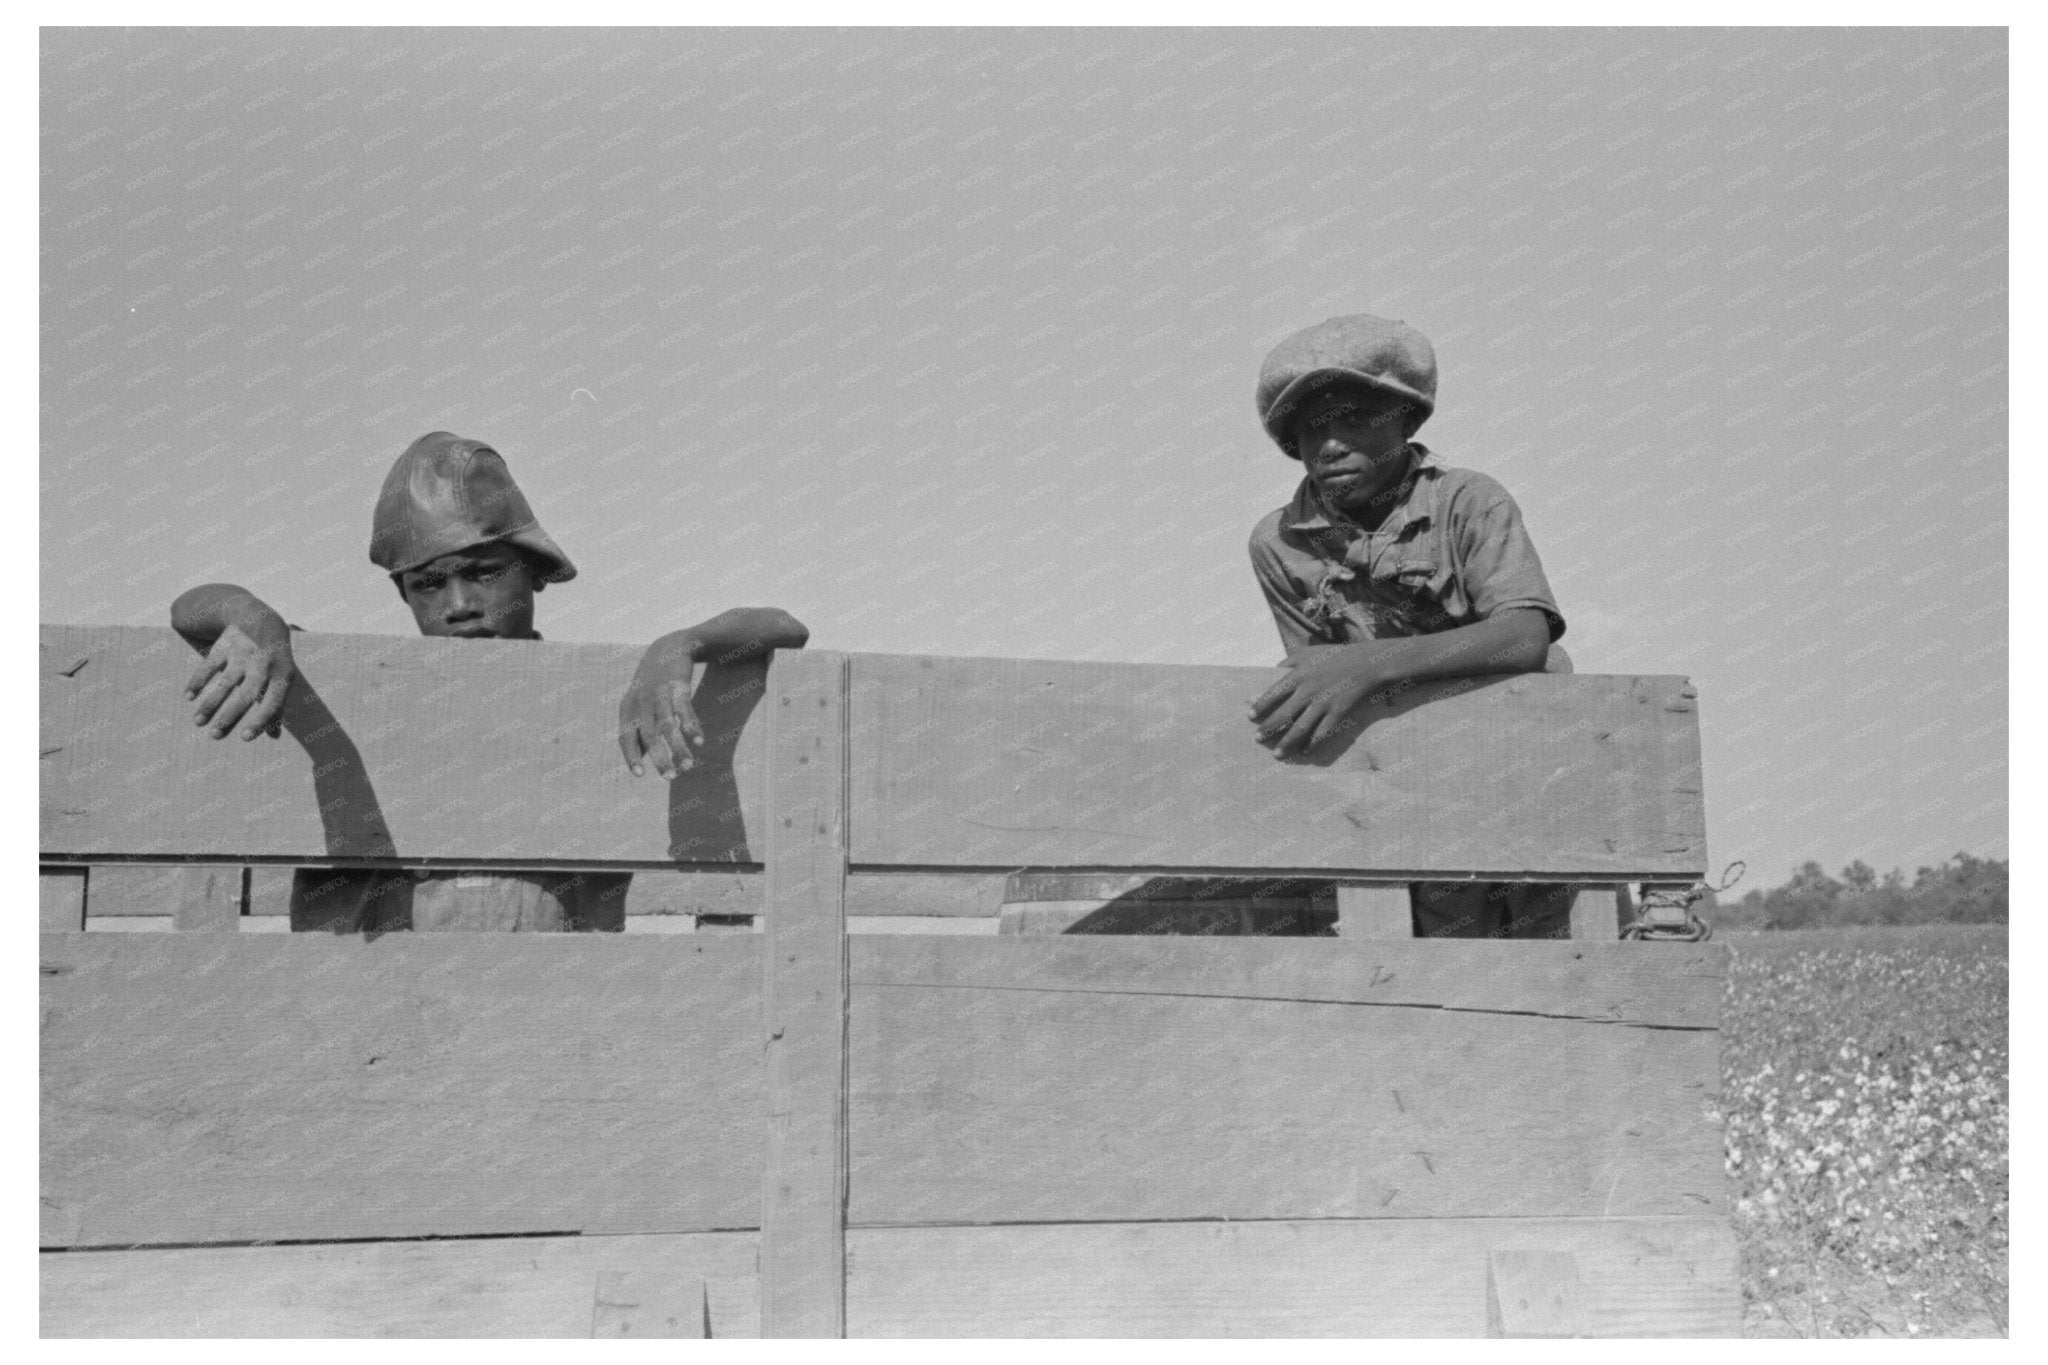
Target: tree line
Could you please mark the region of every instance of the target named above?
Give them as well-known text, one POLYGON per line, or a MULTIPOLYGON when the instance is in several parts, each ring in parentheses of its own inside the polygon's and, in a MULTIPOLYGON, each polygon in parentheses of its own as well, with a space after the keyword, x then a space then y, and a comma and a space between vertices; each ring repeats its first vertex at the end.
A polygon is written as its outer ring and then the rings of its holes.
POLYGON ((1898 868, 1881 876, 1860 859, 1832 878, 1814 861, 1806 861, 1785 884, 1768 890, 1752 889, 1738 900, 1710 898, 1703 909, 1717 928, 1779 930, 1858 925, 1906 925, 1940 923, 2007 923, 2009 862, 1959 852, 1938 865, 1920 867, 1909 882, 1898 868))

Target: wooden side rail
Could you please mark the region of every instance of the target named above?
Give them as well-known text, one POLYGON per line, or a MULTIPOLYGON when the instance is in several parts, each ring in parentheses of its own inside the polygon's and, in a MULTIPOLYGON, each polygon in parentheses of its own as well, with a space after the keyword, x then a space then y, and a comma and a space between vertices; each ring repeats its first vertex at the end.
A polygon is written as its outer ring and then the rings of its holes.
POLYGON ((1257 672, 795 655, 726 690, 717 769, 680 784, 634 783, 601 744, 624 653, 596 647, 309 640, 306 687, 281 744, 217 744, 145 718, 190 668, 161 631, 45 631, 42 994, 43 1327, 49 1335, 573 1332, 599 1335, 1192 1334, 1562 1335, 1732 1332, 1740 1316, 1716 1107, 1723 952, 1710 946, 1410 940, 847 937, 859 878, 986 877, 1013 858, 1046 867, 1312 872, 1345 883, 1346 914, 1368 912, 1374 885, 1424 873, 1606 882, 1694 875, 1700 856, 1696 717, 1678 679, 1507 680, 1391 707, 1340 753, 1278 765, 1221 719, 1257 672), (245 925, 264 880, 292 862, 588 867, 753 882, 767 932, 737 936, 86 934, 96 894, 200 930, 245 925), (1233 813, 1297 830, 1269 845, 1231 832, 1233 813), (493 708, 454 704, 461 688, 492 688, 493 708))
MULTIPOLYGON (((792 1261, 774 1254, 784 1208, 763 1191, 837 1181, 830 1137, 763 1147, 761 1125, 781 1122, 758 1029, 766 937, 645 940, 395 935, 379 939, 53 935, 44 941, 43 1245, 83 1249, 564 1236, 595 1242, 760 1228, 758 1303, 842 1301, 847 1331, 1195 1331, 1202 1322, 1305 1334, 1362 1330, 1372 1303, 1407 1304, 1373 1330, 1410 1330, 1427 1301, 1446 1314, 1432 1331, 1481 1331, 1489 1251, 1574 1248, 1587 1265, 1628 1262, 1648 1301, 1596 1284, 1587 1330, 1641 1331, 1646 1304, 1675 1293, 1684 1313, 1658 1330, 1728 1329, 1736 1303, 1714 1092, 1722 954, 1710 946, 1250 940, 1020 940, 875 937, 850 940, 847 1080, 790 1092, 845 1104, 845 1239, 911 1270, 810 1270, 817 1236, 796 1223, 792 1261), (1272 1303, 1270 1256, 1305 1269, 1271 1237, 1302 1238, 1331 1219, 1360 1225, 1343 1258, 1425 1258, 1447 1278, 1350 1287, 1328 1266, 1272 1303), (1163 1298, 1107 1299, 1086 1263, 1113 1224, 1143 1232, 1183 1285, 1163 1298), (1218 1283, 1238 1286, 1175 1329, 1167 1309, 1218 1283), (1236 1242, 1192 1235, 1218 1221, 1267 1232, 1236 1242)), ((74 1330, 173 1331, 179 1295, 109 1303, 106 1258, 45 1256, 45 1304, 74 1330)), ((186 1252, 132 1252, 121 1266, 225 1299, 230 1284, 186 1252)), ((247 1254, 246 1296, 310 1246, 247 1254)), ((402 1303, 364 1305, 354 1331, 414 1312, 402 1303)), ((274 1304, 236 1330, 276 1330, 274 1304)))
POLYGON ((1363 712, 1361 728, 1285 764, 1253 742, 1245 706, 1271 679, 1268 670, 854 655, 851 683, 853 866, 1087 867, 1202 872, 1319 872, 1402 881, 1447 877, 1616 882, 1697 878, 1706 865, 1695 698, 1684 678, 1529 675, 1423 685, 1363 712))
MULTIPOLYGON (((1243 703, 1271 677, 1268 670, 848 655, 845 667, 852 873, 999 874, 1025 867, 1138 869, 1165 873, 1298 872, 1393 881, 1470 877, 1615 883, 1697 879, 1706 865, 1695 698, 1683 678, 1543 675, 1471 680, 1420 687, 1366 713, 1364 728, 1299 761, 1280 763, 1253 742, 1243 703)), ((613 745, 616 702, 635 661, 625 647, 306 635, 294 640, 301 672, 279 741, 211 741, 191 725, 180 691, 194 653, 169 630, 126 627, 42 628, 40 848, 47 863, 120 860, 696 869, 760 868, 764 790, 763 668, 707 670, 696 693, 709 744, 703 763, 670 785, 629 776, 613 745)))

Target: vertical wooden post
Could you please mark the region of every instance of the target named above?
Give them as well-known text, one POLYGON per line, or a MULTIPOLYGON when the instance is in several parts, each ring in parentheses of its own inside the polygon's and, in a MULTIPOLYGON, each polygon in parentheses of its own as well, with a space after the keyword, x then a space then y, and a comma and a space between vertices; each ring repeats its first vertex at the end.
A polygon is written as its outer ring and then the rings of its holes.
POLYGON ((1346 938, 1412 938, 1414 933, 1409 889, 1407 883, 1350 883, 1337 886, 1338 918, 1337 935, 1346 938))
POLYGON ((1489 1252, 1487 1264, 1487 1336, 1491 1338, 1534 1337, 1577 1337, 1586 1335, 1581 1277, 1575 1256, 1570 1252, 1516 1250, 1489 1252))
POLYGON ((1603 941, 1617 941, 1627 918, 1624 899, 1627 893, 1625 884, 1619 888, 1604 885, 1576 888, 1570 914, 1570 938, 1603 941))
POLYGON ((846 1126, 848 982, 845 900, 847 855, 847 658, 840 654, 785 654, 777 656, 769 672, 764 1000, 767 1124, 760 1250, 761 1326, 764 1337, 841 1337, 845 1328, 844 1220, 847 1184, 846 1126))
POLYGON ((87 869, 80 867, 42 867, 39 878, 39 920, 41 932, 78 932, 84 929, 87 869))
POLYGON ((600 1272, 595 1287, 591 1336, 595 1338, 703 1338, 709 1335, 709 1312, 705 1282, 698 1277, 677 1278, 671 1270, 657 1269, 600 1272))
POLYGON ((243 914, 246 891, 246 871, 242 866, 202 865, 180 870, 173 884, 176 888, 173 928, 179 931, 236 932, 243 914))

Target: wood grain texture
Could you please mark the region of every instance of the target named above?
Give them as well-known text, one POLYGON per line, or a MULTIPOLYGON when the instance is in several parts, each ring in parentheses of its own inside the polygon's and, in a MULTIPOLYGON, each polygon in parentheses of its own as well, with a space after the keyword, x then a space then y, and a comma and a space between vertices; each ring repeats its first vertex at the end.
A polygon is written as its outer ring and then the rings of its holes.
POLYGON ((851 945, 851 976, 856 988, 888 986, 928 990, 1137 994, 1394 1006, 1545 1016, 1693 1030, 1717 1029, 1727 970, 1727 948, 1717 944, 1676 944, 1386 940, 1362 942, 1276 938, 1066 937, 862 939, 851 945))
POLYGON ((46 935, 42 941, 42 1181, 46 1247, 596 1231, 683 1231, 756 1226, 760 1205, 759 938, 696 935, 632 941, 574 935, 389 935, 373 941, 300 935, 83 935, 46 935))
POLYGON ((751 1231, 661 1236, 597 1236, 49 1253, 40 1256, 41 1335, 48 1337, 584 1337, 594 1330, 594 1300, 604 1277, 626 1276, 634 1295, 647 1280, 695 1287, 701 1298, 709 1281, 714 1336, 753 1335, 740 1288, 752 1279, 756 1237, 751 1231))
POLYGON ((115 863, 95 865, 91 870, 90 887, 92 918, 172 915, 179 929, 233 930, 241 915, 243 896, 243 868, 233 865, 164 865, 115 863))
MULTIPOLYGON (((1488 1260, 1513 1249, 1570 1254, 1582 1268, 1580 1315, 1590 1336, 1736 1335, 1740 1310, 1734 1240, 1720 1219, 1695 1219, 1372 1221, 863 1229, 849 1231, 849 1334, 870 1337, 1176 1337, 1229 1336, 1478 1337, 1486 1334, 1488 1260)), ((591 1331, 593 1287, 606 1272, 648 1272, 705 1285, 713 1338, 753 1335, 755 1235, 735 1232, 671 1236, 600 1236, 44 1254, 40 1259, 41 1334, 50 1337, 577 1337, 591 1331)))
POLYGON ((1253 741, 1244 706, 1271 678, 1253 669, 854 655, 852 676, 853 862, 858 865, 1337 870, 1404 880, 1439 872, 1496 876, 1696 876, 1706 860, 1694 691, 1682 677, 1528 675, 1428 685, 1366 713, 1366 727, 1299 761, 1280 763, 1253 741))
POLYGON ((709 1336, 709 1311, 704 1282, 694 1277, 677 1277, 665 1266, 601 1271, 597 1277, 590 1336, 605 1339, 701 1339, 709 1336))
MULTIPOLYGON (((1123 1220, 1652 1215, 1720 1212, 1726 1201, 1719 1113, 1719 1035, 1712 1030, 1648 1027, 1491 1010, 1393 1007, 1204 995, 1053 989, 961 989, 932 984, 866 985, 864 966, 853 999, 850 1220, 857 1225, 1123 1220)), ((994 958, 987 950, 1058 945, 1059 940, 868 939, 855 942, 857 967, 870 952, 908 951, 932 961, 994 958)), ((1495 944, 1496 951, 1572 946, 1495 944)))
POLYGON ((87 873, 85 868, 45 868, 41 869, 39 877, 39 923, 43 933, 83 931, 84 927, 87 873))
POLYGON ((1487 1262, 1487 1336, 1494 1338, 1564 1338, 1590 1335, 1584 1301, 1584 1287, 1576 1256, 1570 1251, 1514 1249, 1489 1251, 1487 1262))
POLYGON ((760 1280, 755 1268, 757 1257, 750 1257, 744 1273, 707 1276, 704 1285, 710 1336, 714 1338, 753 1339, 761 1336, 761 1307, 760 1280))
POLYGON ((749 835, 760 819, 760 738, 748 725, 766 670, 760 665, 706 669, 695 702, 709 742, 695 770, 672 783, 631 777, 616 751, 616 707, 640 653, 635 647, 306 634, 293 638, 298 670, 280 740, 212 741, 193 725, 181 690, 197 659, 191 648, 166 628, 44 626, 41 633, 41 848, 53 854, 90 860, 94 854, 513 860, 750 862, 749 835))
POLYGON ((1487 1333, 1488 1257, 1514 1249, 1570 1254, 1583 1272, 1578 1315, 1590 1337, 1737 1336, 1741 1309, 1735 1240, 1722 1219, 1676 1218, 1407 1220, 868 1229, 849 1232, 849 1335, 864 1337, 1484 1337, 1487 1333))
POLYGON ((848 999, 846 913, 846 661, 843 655, 814 653, 780 658, 771 672, 768 704, 770 780, 766 870, 768 914, 764 948, 763 1024, 766 1032, 766 1123, 761 1215, 761 1324, 767 1337, 839 1337, 844 1335, 844 1223, 846 1200, 848 999))

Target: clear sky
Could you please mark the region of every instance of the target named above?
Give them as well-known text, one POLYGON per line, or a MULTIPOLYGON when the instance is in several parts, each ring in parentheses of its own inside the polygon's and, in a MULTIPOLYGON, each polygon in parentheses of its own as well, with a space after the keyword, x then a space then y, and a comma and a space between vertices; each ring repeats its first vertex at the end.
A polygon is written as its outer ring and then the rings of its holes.
POLYGON ((178 590, 209 579, 242 582, 309 630, 411 633, 411 617, 367 556, 370 506, 388 465, 414 436, 440 428, 493 443, 582 575, 539 601, 549 639, 635 642, 739 604, 788 608, 826 649, 1267 666, 1279 647, 1244 551, 1253 522, 1289 497, 1299 470, 1262 437, 1251 396, 1261 357, 1281 336, 1337 312, 1400 316, 1434 339, 1443 377, 1424 442, 1512 490, 1547 566, 1580 672, 1687 673, 1701 688, 1711 854, 1773 882, 1803 858, 1891 866, 2007 851, 2007 40, 2000 30, 395 31, 45 30, 41 34, 41 619, 161 625, 178 590))

